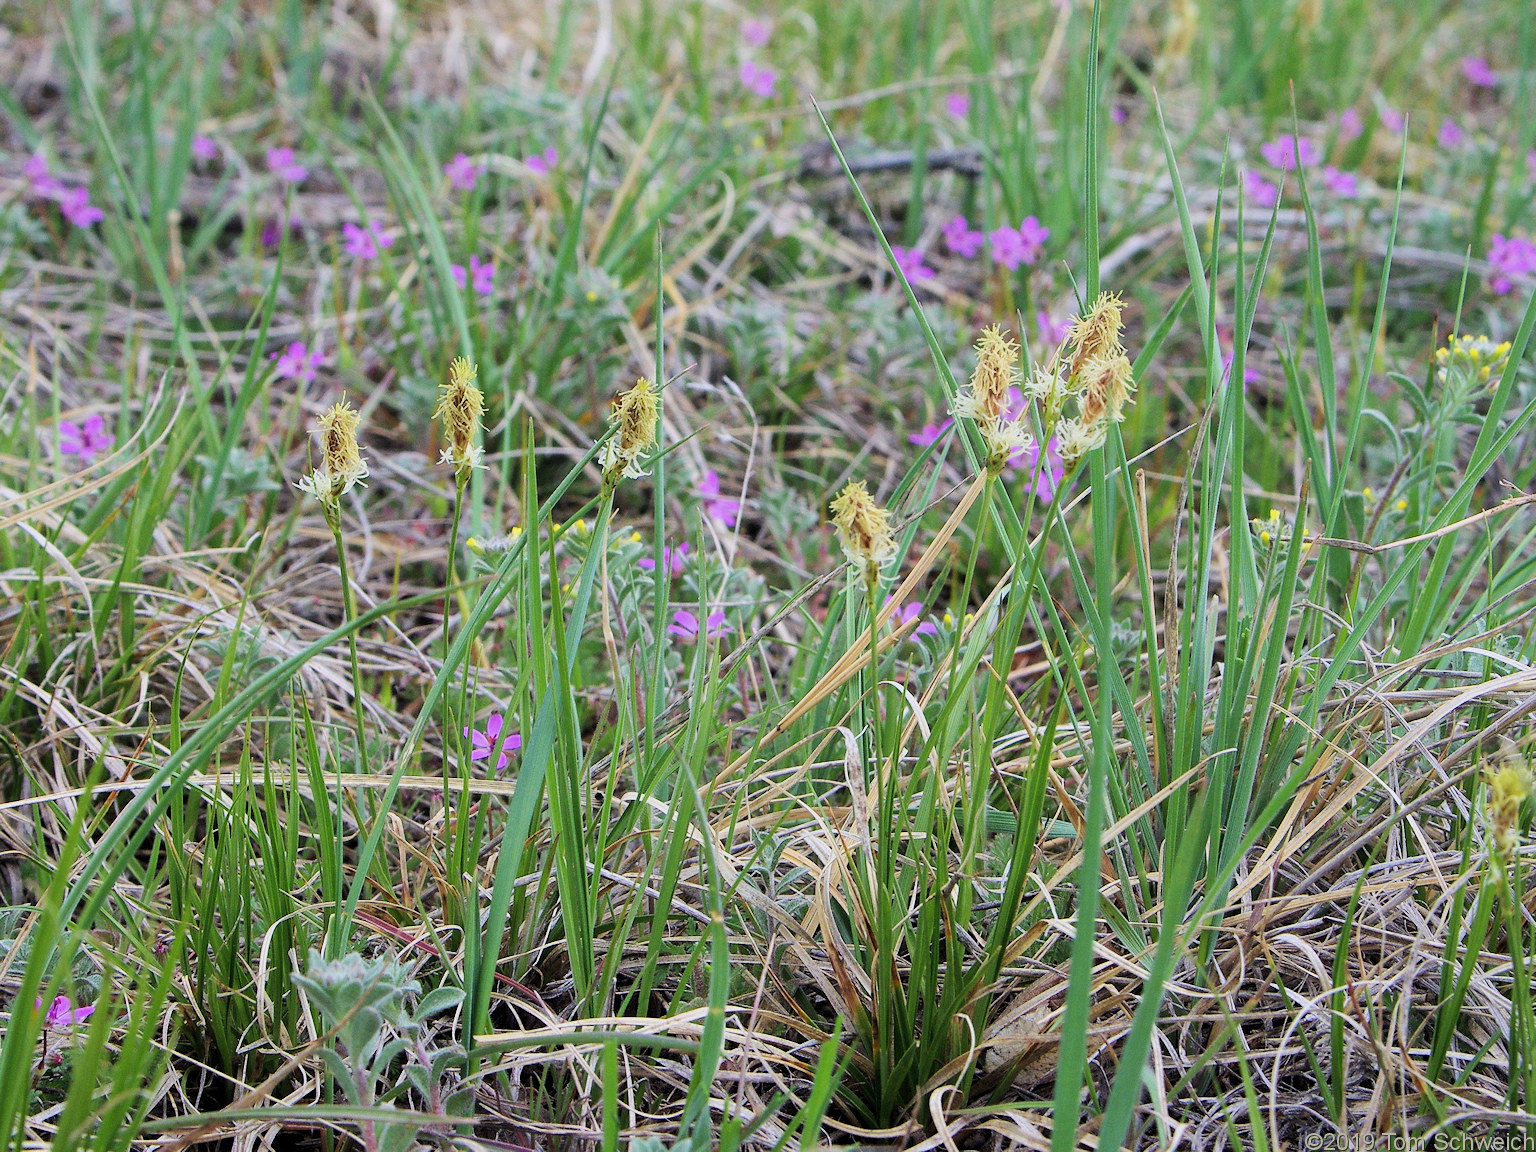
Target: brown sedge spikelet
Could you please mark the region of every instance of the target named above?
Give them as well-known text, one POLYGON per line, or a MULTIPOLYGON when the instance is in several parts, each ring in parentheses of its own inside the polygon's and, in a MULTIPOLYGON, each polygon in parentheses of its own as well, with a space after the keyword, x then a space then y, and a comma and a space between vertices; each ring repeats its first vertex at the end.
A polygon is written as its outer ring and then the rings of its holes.
POLYGON ((1095 358, 1120 354, 1124 352, 1120 342, 1122 326, 1123 300, 1115 293, 1101 293, 1089 310, 1074 322, 1068 341, 1073 350, 1068 373, 1069 378, 1078 378, 1087 364, 1095 358))
POLYGON ((442 420, 447 446, 442 452, 439 462, 453 465, 459 485, 466 483, 473 468, 482 465, 482 451, 475 443, 481 429, 481 417, 484 410, 483 395, 475 385, 477 370, 471 361, 459 356, 451 362, 447 381, 440 387, 439 400, 433 416, 442 420))
POLYGON ((889 523, 888 512, 876 504, 862 481, 849 482, 839 495, 831 501, 832 520, 849 560, 859 567, 867 583, 873 584, 877 578, 879 569, 896 555, 896 545, 889 523))
POLYGON ((994 324, 984 329, 976 343, 977 363, 968 387, 960 391, 951 410, 954 415, 969 418, 982 425, 1000 422, 1008 410, 1008 391, 1020 380, 1017 365, 1019 353, 1018 344, 1004 336, 999 325, 994 324))
POLYGON ((356 434, 360 415, 343 399, 320 416, 320 437, 322 449, 321 466, 300 480, 297 486, 331 508, 336 507, 344 494, 370 474, 361 456, 356 434))
POLYGON ((1122 352, 1096 357, 1085 365, 1082 372, 1083 389, 1078 398, 1079 417, 1085 425, 1121 421, 1124 417, 1124 409, 1134 389, 1131 379, 1132 365, 1127 356, 1122 352))
POLYGON ((632 388, 620 394, 614 402, 611 420, 614 431, 604 446, 600 458, 604 484, 611 487, 621 479, 640 477, 646 474, 639 460, 656 442, 659 417, 659 396, 650 378, 640 377, 632 388))

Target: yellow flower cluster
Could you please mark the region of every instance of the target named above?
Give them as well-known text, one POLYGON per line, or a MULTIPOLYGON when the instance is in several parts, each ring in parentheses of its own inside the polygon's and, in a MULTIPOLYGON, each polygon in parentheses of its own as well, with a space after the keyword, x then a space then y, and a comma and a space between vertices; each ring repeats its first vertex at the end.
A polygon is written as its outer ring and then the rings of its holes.
POLYGON ((1511 350, 1510 341, 1496 343, 1484 335, 1453 335, 1445 347, 1438 349, 1435 354, 1436 365, 1443 371, 1454 368, 1460 368, 1481 381, 1490 381, 1494 373, 1501 370, 1511 350))

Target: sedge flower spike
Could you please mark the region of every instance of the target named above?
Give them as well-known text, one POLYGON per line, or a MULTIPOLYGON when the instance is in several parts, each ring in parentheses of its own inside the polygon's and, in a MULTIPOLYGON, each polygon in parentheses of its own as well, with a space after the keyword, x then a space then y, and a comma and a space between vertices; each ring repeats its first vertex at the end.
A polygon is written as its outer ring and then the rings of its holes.
POLYGON ((320 416, 320 435, 323 457, 320 467, 299 481, 297 487, 316 498, 329 508, 337 507, 342 496, 369 475, 367 464, 361 457, 356 432, 360 415, 343 399, 320 416))
POLYGON ((656 443, 660 409, 658 394, 650 378, 641 377, 632 388, 620 394, 614 402, 611 420, 613 431, 600 456, 604 486, 613 487, 621 478, 636 478, 646 475, 640 459, 656 443))
POLYGON ((862 482, 850 482, 831 503, 832 520, 842 546, 850 561, 861 570, 867 583, 872 586, 878 578, 879 569, 896 555, 896 544, 890 527, 888 512, 877 505, 862 482))
POLYGON ((1131 378, 1132 366, 1127 356, 1122 353, 1097 357, 1084 366, 1081 376, 1083 390, 1079 396, 1079 416, 1084 423, 1120 422, 1124 417, 1124 408, 1134 388, 1131 378))
POLYGON ((451 362, 447 381, 440 386, 438 405, 433 414, 434 418, 441 418, 447 445, 441 453, 440 462, 454 466, 457 482, 461 485, 466 483, 472 471, 482 463, 482 451, 475 443, 481 429, 481 417, 484 410, 483 395, 475 385, 476 366, 466 358, 458 357, 451 362))
POLYGON ((1120 339, 1122 328, 1123 301, 1116 293, 1101 293, 1090 309, 1074 323, 1069 338, 1073 351, 1068 377, 1078 377, 1089 361, 1102 356, 1113 356, 1124 352, 1120 339))
POLYGON ((1525 764, 1507 759, 1499 768, 1484 770, 1488 788, 1487 811, 1488 826, 1497 851, 1504 856, 1512 855, 1519 845, 1520 831, 1519 811, 1524 801, 1531 795, 1533 784, 1530 770, 1525 764))
POLYGON ((1022 424, 1023 397, 1018 385, 1020 381, 1018 344, 1004 336, 999 325, 992 325, 984 329, 976 344, 977 364, 969 384, 958 393, 951 409, 953 415, 974 420, 988 449, 987 468, 995 474, 1003 468, 1010 455, 1032 443, 1022 424))

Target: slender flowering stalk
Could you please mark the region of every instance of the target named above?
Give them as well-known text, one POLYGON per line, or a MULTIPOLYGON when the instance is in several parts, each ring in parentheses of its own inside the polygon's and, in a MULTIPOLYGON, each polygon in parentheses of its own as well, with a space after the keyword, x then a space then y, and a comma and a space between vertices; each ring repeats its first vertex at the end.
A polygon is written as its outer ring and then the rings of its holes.
POLYGON ((614 402, 611 420, 613 430, 600 455, 604 488, 611 490, 622 478, 638 478, 647 474, 640 460, 656 442, 660 409, 659 396, 651 380, 641 377, 632 388, 620 394, 614 402))
POLYGON ((361 457, 356 435, 359 417, 344 398, 320 416, 320 430, 322 449, 322 464, 298 482, 297 487, 318 499, 327 510, 327 518, 339 506, 340 498, 370 474, 367 465, 361 457))
MULTIPOLYGON (((450 591, 453 586, 458 534, 465 491, 474 469, 482 465, 482 450, 476 442, 481 434, 481 417, 484 409, 483 394, 474 384, 478 370, 467 358, 457 357, 451 361, 447 380, 440 387, 438 404, 432 415, 441 420, 447 446, 442 451, 440 462, 452 465, 455 471, 456 491, 446 556, 446 579, 443 608, 443 659, 446 665, 449 649, 450 591)), ((446 699, 445 695, 445 732, 449 731, 446 699)), ((446 756, 444 763, 446 788, 446 756)))
POLYGON ((440 386, 438 404, 432 416, 441 420, 447 445, 441 453, 440 463, 452 464, 461 490, 475 468, 482 466, 482 451, 476 443, 481 430, 481 419, 484 409, 483 394, 475 385, 477 370, 475 364, 460 356, 451 362, 447 381, 440 386))
MULTIPOLYGON (((320 422, 322 461, 320 466, 298 482, 297 487, 318 499, 336 544, 345 618, 349 623, 356 619, 356 607, 350 582, 347 555, 340 520, 340 499, 369 474, 356 437, 359 415, 344 398, 321 415, 320 422)), ((354 696, 354 714, 361 771, 368 772, 368 755, 361 703, 362 691, 356 634, 353 630, 348 636, 354 696)))

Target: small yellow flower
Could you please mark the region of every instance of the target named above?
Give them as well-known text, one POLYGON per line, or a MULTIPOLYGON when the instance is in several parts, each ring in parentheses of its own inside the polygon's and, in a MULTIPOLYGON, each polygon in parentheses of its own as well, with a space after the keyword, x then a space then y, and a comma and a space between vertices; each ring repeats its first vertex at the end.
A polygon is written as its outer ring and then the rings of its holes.
POLYGON ((590 303, 594 303, 597 301, 598 297, 597 293, 593 290, 588 290, 586 293, 586 300, 590 303))
POLYGON ((632 542, 639 543, 643 540, 642 534, 637 530, 631 532, 630 537, 632 542))
POLYGON ((1376 498, 1373 488, 1365 487, 1362 491, 1362 498, 1367 503, 1374 503, 1376 498))
POLYGON ((1408 501, 1405 499, 1400 499, 1395 503, 1394 507, 1396 511, 1401 512, 1406 510, 1408 506, 1408 501))
POLYGON ((578 517, 574 523, 573 527, 578 534, 585 535, 588 531, 588 527, 587 523, 583 517, 578 517))

